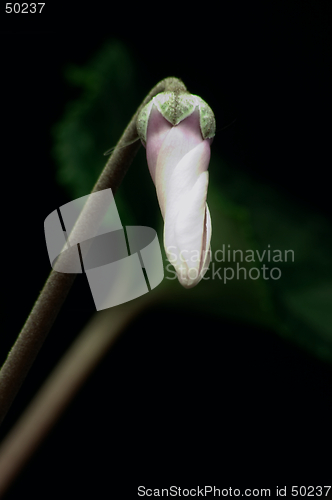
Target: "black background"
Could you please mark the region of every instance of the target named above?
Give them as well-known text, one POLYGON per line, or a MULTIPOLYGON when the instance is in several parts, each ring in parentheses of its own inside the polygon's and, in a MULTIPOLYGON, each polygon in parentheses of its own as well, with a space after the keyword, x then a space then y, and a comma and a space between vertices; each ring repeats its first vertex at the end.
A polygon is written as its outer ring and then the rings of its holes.
MULTIPOLYGON (((4 301, 0 354, 3 361, 50 271, 42 227, 46 215, 70 199, 55 183, 55 165, 50 153, 52 145, 51 128, 62 116, 66 103, 79 94, 64 82, 63 71, 67 63, 85 64, 106 39, 116 37, 128 44, 138 66, 142 98, 157 81, 171 74, 182 78, 191 92, 203 96, 214 110, 220 126, 238 118, 214 145, 238 169, 244 169, 256 178, 279 187, 286 194, 330 216, 331 121, 331 4, 322 1, 249 4, 232 3, 232 7, 186 6, 184 15, 172 4, 142 12, 144 8, 119 14, 114 7, 81 7, 75 13, 47 3, 39 17, 2 16, 2 180, 3 259, 2 266, 4 301)), ((43 499, 50 491, 58 495, 92 493, 96 496, 135 497, 138 484, 157 487, 214 484, 220 487, 263 487, 286 484, 328 484, 328 457, 331 446, 331 368, 269 332, 225 322, 217 323, 192 313, 189 318, 156 310, 153 316, 143 317, 129 328, 80 393, 10 491, 7 498, 18 498, 25 493, 43 499)), ((57 360, 94 311, 86 284, 77 279, 64 307, 29 376, 4 423, 2 435, 8 430, 57 360)))

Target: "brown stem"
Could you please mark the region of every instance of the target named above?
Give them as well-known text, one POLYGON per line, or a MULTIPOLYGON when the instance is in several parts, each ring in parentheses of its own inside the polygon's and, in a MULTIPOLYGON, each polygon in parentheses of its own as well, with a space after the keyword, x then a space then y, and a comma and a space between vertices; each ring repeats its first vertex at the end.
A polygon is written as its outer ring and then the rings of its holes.
MULTIPOLYGON (((0 371, 0 423, 2 422, 36 357, 66 298, 77 274, 63 274, 52 270, 19 335, 0 371)), ((166 90, 172 90, 177 87, 183 87, 183 83, 176 78, 170 77, 159 82, 148 94, 132 118, 124 132, 101 174, 92 191, 93 192, 111 188, 114 194, 121 183, 140 146, 139 140, 125 147, 131 141, 137 137, 136 124, 136 117, 142 107, 146 104, 157 94, 166 90)), ((84 225, 82 223, 84 208, 74 228, 84 225)))
POLYGON ((162 299, 167 298, 167 289, 162 285, 157 290, 114 308, 101 311, 95 314, 74 341, 37 393, 27 408, 4 439, 0 447, 0 499, 7 490, 26 463, 30 458, 94 369, 115 341, 124 328, 144 309, 152 306, 162 299))

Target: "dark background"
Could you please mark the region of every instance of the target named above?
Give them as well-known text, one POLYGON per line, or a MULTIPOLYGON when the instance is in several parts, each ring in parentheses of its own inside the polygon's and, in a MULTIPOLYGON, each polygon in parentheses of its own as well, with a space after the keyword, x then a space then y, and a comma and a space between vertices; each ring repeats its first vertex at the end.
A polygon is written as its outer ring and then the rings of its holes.
MULTIPOLYGON (((3 362, 50 270, 42 229, 45 216, 71 198, 55 181, 56 166, 50 153, 52 146, 51 128, 62 116, 67 102, 78 97, 79 91, 67 85, 62 74, 67 64, 85 64, 107 38, 117 38, 126 43, 139 69, 139 94, 142 98, 158 80, 170 75, 181 77, 192 92, 203 96, 214 110, 220 127, 238 118, 214 145, 236 168, 279 188, 282 192, 330 217, 331 119, 331 6, 327 1, 293 2, 273 2, 213 10, 211 5, 198 10, 190 5, 186 15, 180 15, 176 8, 141 13, 141 24, 132 32, 123 15, 98 9, 70 13, 46 4, 43 20, 2 15, 1 50, 3 184, 2 191, 4 232, 2 269, 4 300, 0 355, 3 362)), ((156 310, 153 318, 144 316, 129 328, 96 371, 8 494, 9 499, 32 493, 37 498, 44 498, 48 491, 68 496, 89 491, 99 498, 102 492, 110 497, 119 486, 124 488, 114 498, 124 497, 127 490, 134 499, 138 484, 157 487, 214 484, 224 487, 265 487, 286 484, 328 484, 328 457, 331 446, 331 367, 271 332, 226 321, 214 321, 193 312, 183 323, 183 315, 156 310), (161 329, 146 328, 146 324, 162 324, 161 329)), ((51 333, 1 430, 1 436, 9 429, 54 364, 94 311, 86 284, 78 278, 51 333)))

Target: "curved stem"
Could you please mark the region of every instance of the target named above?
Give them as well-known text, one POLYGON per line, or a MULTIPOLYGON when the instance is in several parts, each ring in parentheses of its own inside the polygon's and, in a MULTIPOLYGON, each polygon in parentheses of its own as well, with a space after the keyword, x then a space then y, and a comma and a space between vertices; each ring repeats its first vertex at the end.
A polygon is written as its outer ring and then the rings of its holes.
MULTIPOLYGON (((0 371, 0 423, 2 422, 33 363, 41 347, 61 308, 74 281, 76 274, 63 274, 52 270, 19 335, 0 371)), ((124 146, 137 137, 136 124, 136 117, 142 107, 146 104, 157 94, 166 90, 172 90, 180 86, 183 88, 183 83, 176 78, 170 77, 159 82, 149 93, 143 101, 129 123, 95 185, 92 192, 112 188, 113 195, 121 183, 140 146, 141 142, 137 141, 125 147, 124 146)), ((76 225, 82 225, 84 208, 77 221, 76 225)))
POLYGON ((28 461, 94 369, 106 354, 126 326, 147 307, 151 307, 163 298, 167 297, 167 291, 164 286, 150 293, 142 296, 137 299, 118 306, 114 308, 101 311, 95 314, 77 337, 46 380, 22 415, 4 439, 0 447, 0 497, 5 493, 27 461, 28 461))

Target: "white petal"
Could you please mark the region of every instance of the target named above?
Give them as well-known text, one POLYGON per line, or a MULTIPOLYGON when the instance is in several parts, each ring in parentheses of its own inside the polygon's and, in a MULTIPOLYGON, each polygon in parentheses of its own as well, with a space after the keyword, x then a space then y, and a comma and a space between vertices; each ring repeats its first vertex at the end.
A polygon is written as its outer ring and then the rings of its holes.
POLYGON ((189 268, 195 268, 199 269, 200 262, 193 258, 195 252, 201 253, 202 249, 204 228, 205 210, 208 182, 208 172, 203 172, 198 178, 193 188, 187 195, 183 197, 181 207, 178 214, 175 225, 175 235, 178 245, 184 255, 189 268))
POLYGON ((203 277, 208 269, 211 259, 211 251, 210 244, 212 232, 212 227, 211 218, 208 206, 206 202, 206 210, 205 227, 205 231, 203 239, 202 252, 202 265, 200 271, 201 278, 203 277))
MULTIPOLYGON (((167 217, 176 217, 183 202, 184 198, 193 188, 200 174, 208 169, 210 158, 210 146, 207 141, 203 141, 182 157, 174 169, 169 179, 164 182, 166 186, 165 193, 165 212, 167 217)), ((161 187, 157 183, 157 189, 161 187)))
POLYGON ((208 172, 205 171, 200 174, 196 182, 191 190, 183 196, 176 220, 166 217, 164 236, 166 253, 172 256, 173 260, 169 259, 176 269, 180 283, 186 288, 190 288, 196 285, 202 278, 207 270, 210 259, 211 221, 209 210, 206 201, 208 182, 208 172))

